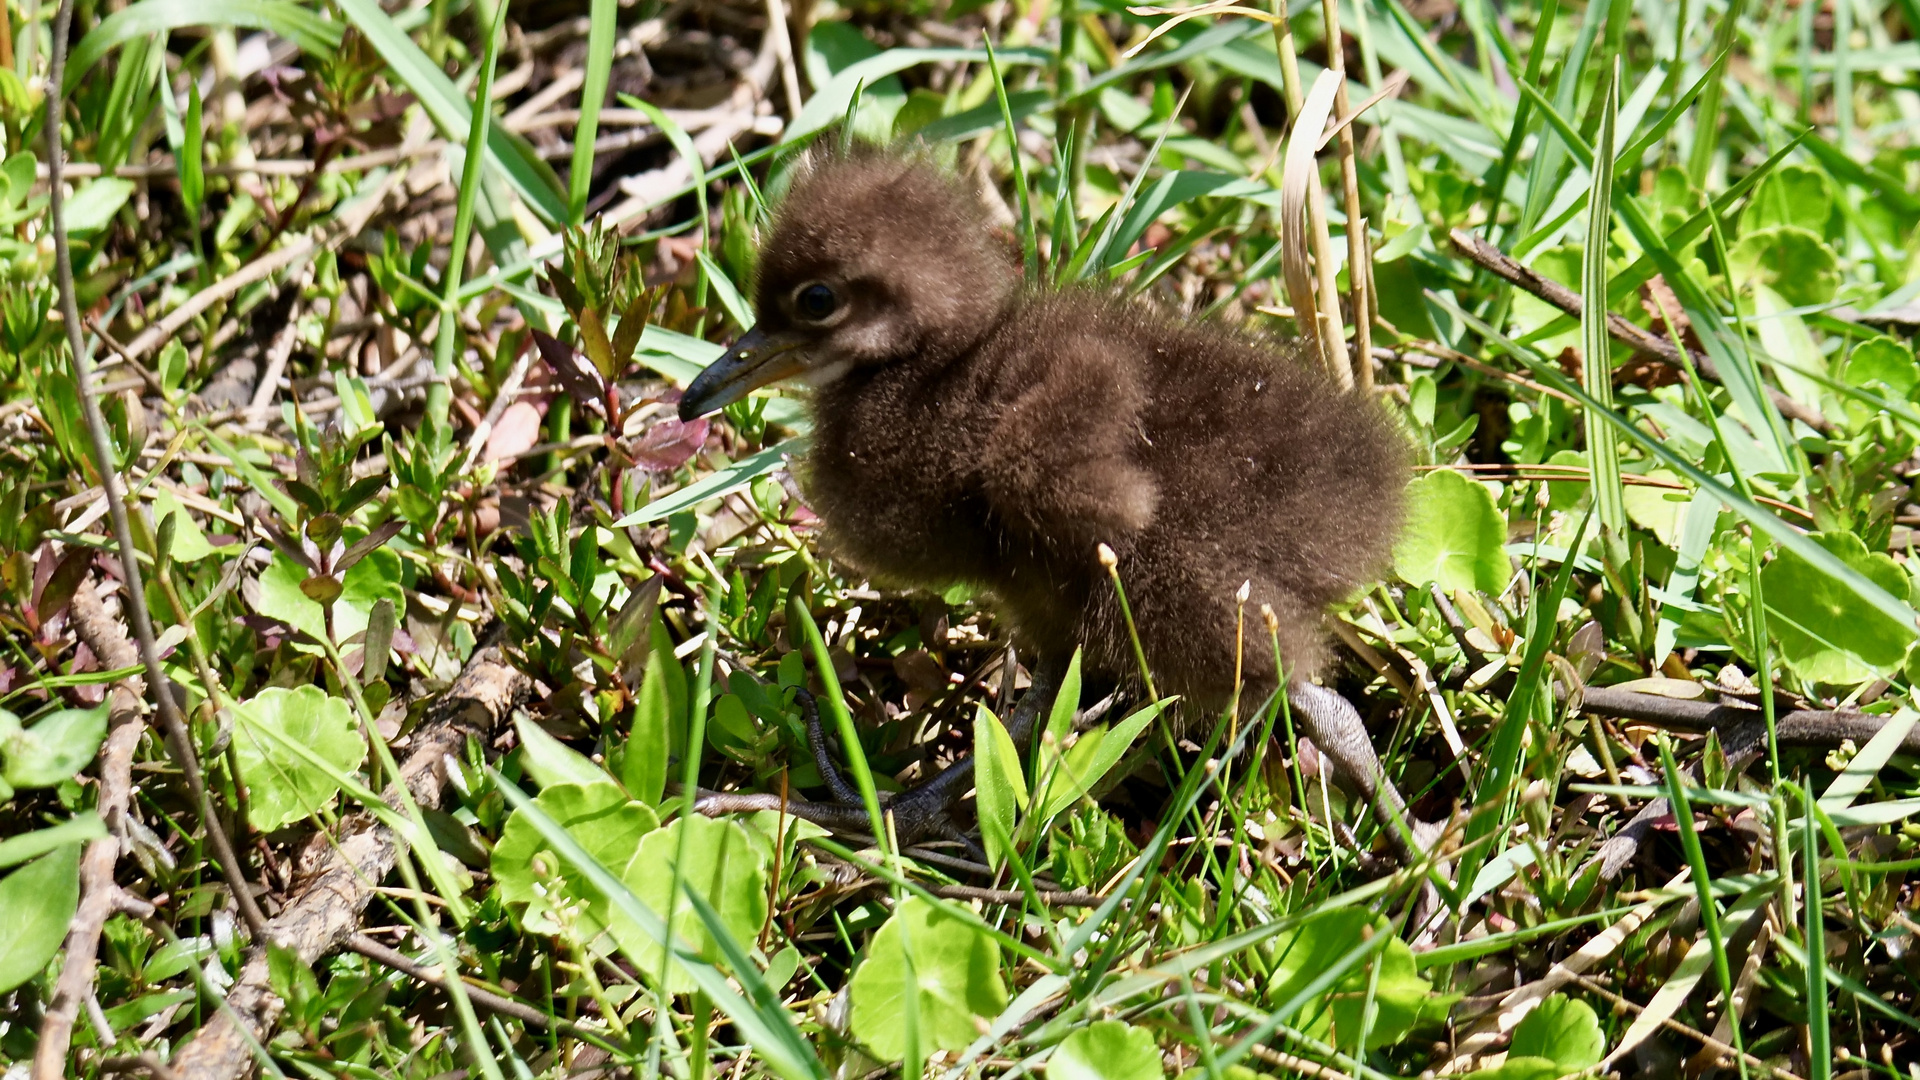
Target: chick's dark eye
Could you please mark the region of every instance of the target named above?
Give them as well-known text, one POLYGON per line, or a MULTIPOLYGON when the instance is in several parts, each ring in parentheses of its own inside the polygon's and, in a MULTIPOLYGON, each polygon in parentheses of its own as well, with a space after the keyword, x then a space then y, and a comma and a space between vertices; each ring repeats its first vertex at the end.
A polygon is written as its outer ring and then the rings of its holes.
POLYGON ((832 315, 838 306, 838 299, 833 289, 826 285, 817 283, 806 286, 798 292, 795 301, 797 311, 802 317, 812 320, 820 320, 832 315))

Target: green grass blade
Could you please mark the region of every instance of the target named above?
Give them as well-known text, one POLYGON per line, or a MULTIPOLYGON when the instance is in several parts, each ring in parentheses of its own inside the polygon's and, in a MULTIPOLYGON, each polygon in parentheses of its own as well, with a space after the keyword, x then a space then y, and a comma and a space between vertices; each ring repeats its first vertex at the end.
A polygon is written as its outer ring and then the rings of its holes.
POLYGON ((1323 972, 1268 1014, 1266 1019, 1254 1027, 1217 1059, 1222 1070, 1237 1064, 1271 1036, 1278 1027, 1309 1003, 1326 994, 1351 970, 1381 951, 1392 937, 1390 933, 1378 933, 1350 949, 1323 972))
MULTIPOLYGON (((1718 310, 1647 218, 1638 201, 1628 191, 1611 192, 1614 208, 1648 259, 1674 291, 1708 355, 1713 359, 1726 385, 1748 417, 1756 418, 1777 471, 1787 471, 1795 460, 1792 444, 1779 414, 1746 350, 1730 347, 1731 334, 1718 310)), ((1579 163, 1593 168, 1596 154, 1562 114, 1536 90, 1522 85, 1522 92, 1531 95, 1568 150, 1579 163)), ((1713 219, 1710 207, 1703 213, 1709 225, 1713 219)))
MULTIPOLYGON (((1695 121, 1693 144, 1690 150, 1687 169, 1690 181, 1696 187, 1704 187, 1718 140, 1717 135, 1724 91, 1723 74, 1709 82, 1702 95, 1695 121)), ((1745 0, 1729 0, 1726 10, 1721 14, 1710 53, 1717 56, 1728 53, 1732 48, 1745 0)))
MULTIPOLYGON (((1168 136, 1175 128, 1191 90, 1190 86, 1163 126, 1147 155, 1143 157, 1141 165, 1116 204, 1105 218, 1105 225, 1095 243, 1089 247, 1081 249, 1086 253, 1083 265, 1076 257, 1076 264, 1082 265, 1086 274, 1100 274, 1111 268, 1116 238, 1125 219, 1132 215, 1142 185, 1153 164, 1158 158, 1168 136)), ((1124 253, 1125 247, 1121 245, 1120 252, 1124 253)))
POLYGON ((755 321, 751 304, 719 264, 703 247, 696 252, 696 260, 714 295, 730 317, 742 330, 752 327, 755 321))
POLYGON ((204 437, 251 486, 251 490, 260 495, 287 521, 296 520, 300 512, 298 504, 275 483, 265 470, 243 457, 238 449, 211 432, 203 432, 204 437))
POLYGON ((484 155, 473 150, 486 145, 492 112, 491 94, 507 4, 503 2, 496 5, 496 17, 484 41, 475 93, 478 106, 472 109, 453 231, 450 240, 434 359, 435 381, 428 387, 426 406, 429 425, 446 426, 452 395, 455 354, 460 338, 458 311, 461 281, 482 184, 484 155))
MULTIPOLYGON (((1734 1006, 1734 986, 1718 905, 1712 894, 1709 871, 1697 831, 1694 826, 1692 808, 1668 738, 1662 733, 1657 743, 1667 788, 1667 795, 1682 846, 1698 896, 1702 932, 1707 938, 1712 951, 1713 967, 1722 992, 1723 1008, 1731 1011, 1734 1006)), ((1740 1022, 1735 1018, 1730 1027, 1734 1047, 1742 1053, 1736 1059, 1742 1077, 1747 1076, 1740 1022)))
POLYGON ((804 451, 808 441, 801 437, 769 447, 708 475, 696 482, 659 498, 613 523, 614 528, 624 528, 660 520, 706 501, 719 498, 745 487, 754 480, 780 468, 788 455, 798 455, 804 451))
POLYGON ((1037 237, 1032 203, 1016 127, 1009 103, 1004 79, 991 39, 984 41, 989 71, 1008 143, 1012 174, 1019 214, 1019 225, 1025 278, 1031 284, 1039 280, 1037 237))
POLYGON ((574 135, 575 140, 569 173, 568 220, 574 224, 582 223, 591 182, 595 155, 594 148, 601 111, 607 94, 616 39, 619 33, 617 0, 592 0, 585 72, 581 91, 580 114, 574 135))
MULTIPOLYGON (((1531 99, 1523 98, 1516 107, 1502 154, 1494 169, 1483 182, 1481 196, 1486 203, 1489 220, 1498 220, 1500 203, 1505 200, 1507 182, 1522 146, 1530 121, 1531 99)), ((1545 0, 1539 12, 1525 70, 1520 81, 1530 84, 1537 83, 1559 7, 1559 0, 1545 0)))
POLYGON ((1814 802, 1809 791, 1801 790, 1805 810, 1801 838, 1803 862, 1803 933, 1806 1006, 1811 1080, 1830 1080, 1832 1073, 1832 1038, 1829 1020, 1829 988, 1826 970, 1826 945, 1820 870, 1818 857, 1819 835, 1814 802))
POLYGON ((692 139, 680 125, 655 105, 629 95, 620 94, 621 103, 644 112, 666 137, 675 150, 688 164, 692 178, 691 189, 695 194, 698 208, 703 250, 707 245, 708 211, 707 190, 709 179, 705 164, 692 139))
MULTIPOLYGON (((1619 62, 1617 58, 1602 91, 1605 96, 1597 155, 1594 160, 1587 232, 1582 267, 1583 305, 1582 331, 1583 353, 1583 379, 1587 392, 1607 410, 1613 409, 1611 341, 1607 326, 1607 261, 1612 219, 1613 151, 1618 100, 1619 62)), ((1606 419, 1590 412, 1583 418, 1595 510, 1602 529, 1623 536, 1627 526, 1617 442, 1606 419)))
MULTIPOLYGON (((1550 204, 1566 164, 1568 148, 1563 141, 1542 139, 1529 169, 1527 189, 1516 234, 1524 236, 1532 232, 1550 204)), ((1587 62, 1592 53, 1600 22, 1590 5, 1588 17, 1582 20, 1574 42, 1563 55, 1551 107, 1542 109, 1549 118, 1555 113, 1571 111, 1576 105, 1587 62)), ((1535 98, 1536 108, 1545 105, 1544 98, 1535 98)), ((1523 81, 1520 85, 1524 93, 1527 85, 1523 81)))
MULTIPOLYGON (((968 48, 894 48, 856 62, 838 71, 827 85, 819 88, 788 126, 780 141, 783 146, 797 144, 841 120, 858 87, 872 85, 882 78, 921 64, 944 62, 985 62, 987 57, 985 50, 968 48)), ((1033 65, 1052 64, 1053 51, 1034 48, 997 49, 995 56, 996 63, 1033 65)))
MULTIPOLYGON (((712 698, 712 677, 720 628, 712 617, 714 596, 708 595, 706 628, 694 685, 689 700, 683 769, 680 817, 689 819, 696 814, 700 765, 707 747, 706 734, 707 720, 712 698)), ((669 896, 682 891, 686 884, 681 872, 686 863, 691 830, 683 827, 678 834, 669 896)), ((672 964, 672 950, 662 949, 657 984, 663 990, 668 987, 672 964)), ((673 937, 677 906, 670 904, 665 920, 666 937, 673 937)))
POLYGON ((1582 520, 1570 545, 1569 557, 1563 560, 1550 588, 1536 592, 1528 607, 1526 639, 1527 646, 1513 689, 1478 774, 1474 795, 1475 812, 1467 824, 1456 881, 1467 887, 1477 879, 1489 846, 1484 842, 1504 830, 1512 816, 1526 734, 1542 701, 1542 679, 1559 603, 1569 592, 1578 547, 1588 534, 1592 515, 1591 510, 1582 520), (1489 809, 1497 799, 1500 805, 1497 813, 1489 809))

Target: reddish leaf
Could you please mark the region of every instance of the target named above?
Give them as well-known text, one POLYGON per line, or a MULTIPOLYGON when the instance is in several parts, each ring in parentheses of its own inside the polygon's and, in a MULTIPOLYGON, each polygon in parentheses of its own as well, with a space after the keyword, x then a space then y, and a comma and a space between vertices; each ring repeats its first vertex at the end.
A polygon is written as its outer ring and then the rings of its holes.
POLYGON ((560 380, 567 393, 574 398, 577 405, 589 407, 597 405, 604 395, 604 382, 599 372, 588 363, 571 347, 544 332, 535 329, 532 335, 544 361, 560 380))
POLYGON ((94 552, 91 548, 70 547, 44 581, 37 581, 37 594, 32 601, 36 618, 43 624, 65 609, 93 561, 94 552))
POLYGON ((709 429, 709 420, 703 417, 689 422, 667 419, 655 424, 629 446, 629 453, 640 468, 656 472, 669 472, 686 463, 705 443, 709 429))

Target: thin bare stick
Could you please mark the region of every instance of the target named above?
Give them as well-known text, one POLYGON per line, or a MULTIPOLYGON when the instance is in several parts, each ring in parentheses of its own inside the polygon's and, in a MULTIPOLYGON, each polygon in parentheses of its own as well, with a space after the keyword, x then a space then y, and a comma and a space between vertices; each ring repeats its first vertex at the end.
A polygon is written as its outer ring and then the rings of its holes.
MULTIPOLYGON (((545 1031, 555 1027, 566 1031, 599 1034, 562 1018, 550 1015, 532 1006, 468 983, 464 989, 476 1006, 517 1020, 530 1027, 545 1031)), ((354 933, 346 936, 341 943, 346 949, 435 987, 443 988, 447 977, 444 973, 417 963, 405 955, 378 942, 362 933, 354 933)))
MULTIPOLYGON (((1606 687, 1588 687, 1580 695, 1580 708, 1587 712, 1655 724, 1665 729, 1698 732, 1718 730, 1729 758, 1743 747, 1735 746, 1732 733, 1761 719, 1761 711, 1755 707, 1673 698, 1606 687)), ((1887 722, 1884 717, 1854 711, 1782 709, 1775 722, 1780 745, 1833 749, 1849 740, 1861 746, 1874 737, 1887 722)), ((1910 754, 1920 753, 1920 727, 1904 737, 1899 752, 1910 754)))
MULTIPOLYGON (((140 358, 179 332, 193 319, 215 303, 236 293, 245 287, 312 254, 319 244, 314 238, 299 238, 276 251, 257 258, 234 273, 215 282, 191 297, 127 345, 123 354, 131 359, 140 358)), ((59 186, 57 180, 51 187, 57 192, 59 186)))
POLYGON ((267 350, 267 364, 247 409, 248 422, 257 426, 265 423, 278 385, 297 342, 299 302, 297 296, 287 314, 286 321, 272 339, 267 350))
MULTIPOLYGON (((1516 261, 1479 236, 1462 228, 1456 228, 1449 234, 1457 247, 1472 261, 1576 319, 1582 315, 1582 298, 1565 286, 1516 261)), ((1607 315, 1607 331, 1615 339, 1677 365, 1683 364, 1678 350, 1672 342, 1632 323, 1616 312, 1607 315)), ((1766 392, 1782 416, 1800 420, 1817 431, 1831 431, 1831 424, 1823 415, 1768 385, 1766 392)), ((1689 349, 1692 362, 1704 378, 1725 384, 1712 359, 1702 353, 1689 349)))
POLYGON ((162 665, 146 604, 144 584, 113 453, 97 397, 91 362, 82 333, 64 217, 61 126, 63 97, 60 91, 74 0, 63 0, 56 16, 47 94, 47 127, 51 219, 56 251, 55 263, 62 315, 69 341, 73 371, 124 572, 124 616, 133 628, 162 725, 195 799, 211 846, 248 930, 257 936, 265 923, 209 796, 194 750, 191 735, 179 710, 162 665))
POLYGON ((154 1053, 143 1053, 138 1055, 110 1057, 101 1059, 99 1063, 100 1070, 104 1073, 127 1073, 144 1071, 157 1080, 181 1080, 180 1074, 163 1062, 154 1053))
POLYGON ((1326 370, 1343 390, 1352 386, 1353 363, 1340 354, 1336 343, 1343 338, 1336 284, 1316 159, 1319 136, 1332 110, 1335 76, 1323 70, 1302 105, 1289 134, 1282 168, 1280 213, 1283 274, 1287 293, 1301 336, 1313 343, 1326 370))
MULTIPOLYGON (((1585 481, 1590 479, 1591 469, 1584 465, 1543 463, 1518 465, 1502 463, 1455 463, 1412 466, 1417 473, 1445 469, 1483 476, 1493 474, 1518 480, 1544 480, 1551 481, 1570 480, 1585 481)), ((1651 487, 1672 491, 1690 492, 1692 488, 1686 483, 1676 480, 1665 480, 1655 476, 1624 474, 1621 479, 1625 485, 1651 487)), ((1781 500, 1763 496, 1755 496, 1753 500, 1771 508, 1803 518, 1810 523, 1816 520, 1812 511, 1781 500)), ((1895 542, 1890 549, 1902 551, 1904 546, 1895 542)))
MULTIPOLYGON (((70 922, 65 945, 66 956, 42 1021, 31 1074, 35 1080, 53 1080, 66 1074, 67 1056, 78 1011, 91 996, 100 935, 108 918, 121 908, 122 893, 113 876, 125 831, 125 816, 132 792, 132 760, 145 727, 140 702, 144 684, 137 677, 116 682, 109 693, 108 736, 97 758, 98 783, 96 809, 107 826, 108 836, 90 842, 82 853, 80 869, 80 901, 70 922)), ((91 581, 82 581, 71 599, 68 616, 79 638, 109 670, 137 665, 137 652, 120 624, 108 615, 91 581)))
MULTIPOLYGON (((984 903, 1011 905, 1026 903, 1029 894, 1019 890, 1001 890, 959 885, 928 886, 930 893, 945 898, 967 900, 978 900, 984 903)), ((1081 891, 1061 891, 1037 890, 1033 895, 1040 903, 1051 906, 1096 907, 1105 901, 1105 897, 1081 891)))
MULTIPOLYGON (((443 149, 446 143, 436 140, 414 146, 387 149, 333 159, 321 165, 307 159, 264 159, 246 163, 230 162, 208 164, 202 169, 207 176, 257 175, 283 177, 303 177, 317 172, 331 174, 353 171, 366 171, 391 165, 443 149)), ((121 178, 146 179, 178 176, 179 164, 170 156, 140 164, 120 165, 111 170, 111 175, 121 178)), ((67 163, 62 174, 70 179, 93 178, 109 174, 97 163, 67 163)), ((40 179, 48 178, 48 166, 39 165, 36 172, 40 179)))
POLYGON ((794 56, 786 7, 784 0, 767 0, 769 24, 766 33, 772 37, 774 50, 779 63, 780 73, 788 108, 788 118, 798 117, 804 103, 801 92, 794 56))

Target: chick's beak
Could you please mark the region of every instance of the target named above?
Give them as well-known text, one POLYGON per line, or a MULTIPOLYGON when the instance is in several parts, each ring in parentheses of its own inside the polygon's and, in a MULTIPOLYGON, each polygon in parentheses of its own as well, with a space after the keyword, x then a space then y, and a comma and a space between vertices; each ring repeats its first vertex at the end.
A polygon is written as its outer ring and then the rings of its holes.
POLYGON ((679 415, 683 422, 715 411, 742 398, 754 389, 800 373, 806 367, 805 356, 799 350, 804 341, 799 335, 788 332, 767 332, 757 326, 739 338, 733 347, 701 372, 687 388, 679 404, 679 415))

